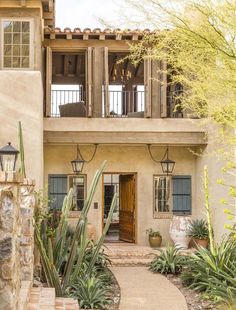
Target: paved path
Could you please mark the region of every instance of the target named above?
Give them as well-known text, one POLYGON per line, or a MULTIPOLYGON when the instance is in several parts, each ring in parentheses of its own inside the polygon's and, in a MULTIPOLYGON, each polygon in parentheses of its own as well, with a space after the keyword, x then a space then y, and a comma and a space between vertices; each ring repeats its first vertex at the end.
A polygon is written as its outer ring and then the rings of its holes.
POLYGON ((119 310, 187 310, 188 308, 184 297, 178 289, 168 280, 163 276, 159 274, 154 274, 148 271, 146 267, 113 267, 111 269, 118 281, 121 288, 121 301, 119 310))

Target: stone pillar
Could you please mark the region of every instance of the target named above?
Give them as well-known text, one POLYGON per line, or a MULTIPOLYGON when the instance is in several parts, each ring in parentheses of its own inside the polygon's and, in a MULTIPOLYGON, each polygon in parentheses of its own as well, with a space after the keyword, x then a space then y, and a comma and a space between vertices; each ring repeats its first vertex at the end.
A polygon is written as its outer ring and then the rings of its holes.
POLYGON ((18 198, 19 185, 20 181, 20 176, 16 173, 10 173, 0 172, 0 310, 15 310, 19 308, 18 305, 20 285, 20 262, 19 255, 21 226, 20 221, 18 198))
POLYGON ((35 185, 34 181, 29 179, 25 179, 20 185, 19 202, 20 206, 21 222, 22 228, 20 242, 20 280, 31 281, 33 280, 34 256, 34 231, 33 220, 35 201, 34 189, 35 185))

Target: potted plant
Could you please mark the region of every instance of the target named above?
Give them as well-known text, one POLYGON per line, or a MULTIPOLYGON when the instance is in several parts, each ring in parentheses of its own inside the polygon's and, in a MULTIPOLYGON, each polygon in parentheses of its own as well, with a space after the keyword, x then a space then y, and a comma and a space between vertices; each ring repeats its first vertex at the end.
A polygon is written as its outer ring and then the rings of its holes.
POLYGON ((148 233, 149 238, 149 242, 150 246, 154 248, 159 247, 161 246, 162 242, 162 237, 159 231, 155 231, 151 228, 147 230, 146 231, 147 235, 148 233))
POLYGON ((209 240, 209 235, 208 226, 206 221, 202 219, 198 220, 198 219, 190 222, 189 228, 188 231, 188 236, 191 237, 195 245, 201 246, 205 248, 209 247, 208 246, 209 240))

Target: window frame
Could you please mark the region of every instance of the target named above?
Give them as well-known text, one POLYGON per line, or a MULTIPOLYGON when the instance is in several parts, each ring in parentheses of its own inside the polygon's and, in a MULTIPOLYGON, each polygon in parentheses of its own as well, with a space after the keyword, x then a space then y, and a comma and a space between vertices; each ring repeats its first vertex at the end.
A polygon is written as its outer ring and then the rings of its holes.
POLYGON ((0 60, 0 66, 1 70, 10 71, 32 71, 34 68, 34 27, 33 18, 16 17, 12 17, 6 18, 8 17, 4 17, 0 18, 0 34, 1 36, 0 41, 1 45, 0 50, 1 55, 0 60), (20 68, 14 67, 8 68, 10 67, 4 67, 4 30, 3 23, 8 21, 12 21, 29 22, 30 24, 30 29, 29 33, 30 37, 29 50, 29 67, 27 68, 20 68))
MULTIPOLYGON (((175 215, 180 216, 185 214, 183 211, 183 213, 181 212, 177 213, 173 212, 173 178, 182 178, 187 175, 168 175, 168 176, 165 174, 154 174, 153 177, 153 218, 156 219, 166 219, 171 218, 175 215), (170 181, 170 211, 168 212, 155 211, 155 177, 168 177, 170 181)), ((186 213, 187 216, 192 214, 192 198, 193 200, 192 192, 192 175, 189 175, 187 176, 190 176, 191 184, 191 191, 190 195, 191 199, 191 209, 189 213, 186 213)))
MULTIPOLYGON (((67 187, 68 193, 71 187, 70 186, 70 179, 78 177, 83 177, 84 181, 84 201, 86 201, 87 197, 87 175, 85 174, 81 174, 77 175, 73 174, 69 174, 68 176, 67 174, 67 187)), ((77 210, 73 210, 76 212, 81 212, 81 210, 75 209, 77 210)))

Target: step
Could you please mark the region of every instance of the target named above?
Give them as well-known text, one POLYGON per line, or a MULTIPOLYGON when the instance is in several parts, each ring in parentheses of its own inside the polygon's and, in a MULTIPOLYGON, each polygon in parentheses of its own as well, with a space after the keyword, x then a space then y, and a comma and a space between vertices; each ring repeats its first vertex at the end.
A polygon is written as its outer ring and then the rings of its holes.
POLYGON ((31 288, 31 281, 22 281, 21 284, 20 292, 19 297, 19 303, 18 310, 27 310, 27 305, 29 301, 31 288))
POLYGON ((27 310, 55 310, 56 305, 55 302, 55 289, 53 288, 38 287, 34 287, 31 289, 29 301, 28 305, 27 310))
POLYGON ((56 300, 56 306, 55 310, 79 310, 79 306, 77 300, 75 300, 71 298, 61 298, 57 297, 56 300))
POLYGON ((28 305, 24 310, 79 310, 79 306, 77 300, 75 300, 71 298, 60 298, 55 296, 55 289, 53 288, 39 287, 35 287, 31 288, 30 293, 28 305))
POLYGON ((114 266, 122 266, 126 267, 131 266, 147 266, 152 260, 152 258, 134 258, 130 257, 132 258, 117 258, 111 259, 111 265, 114 266))

